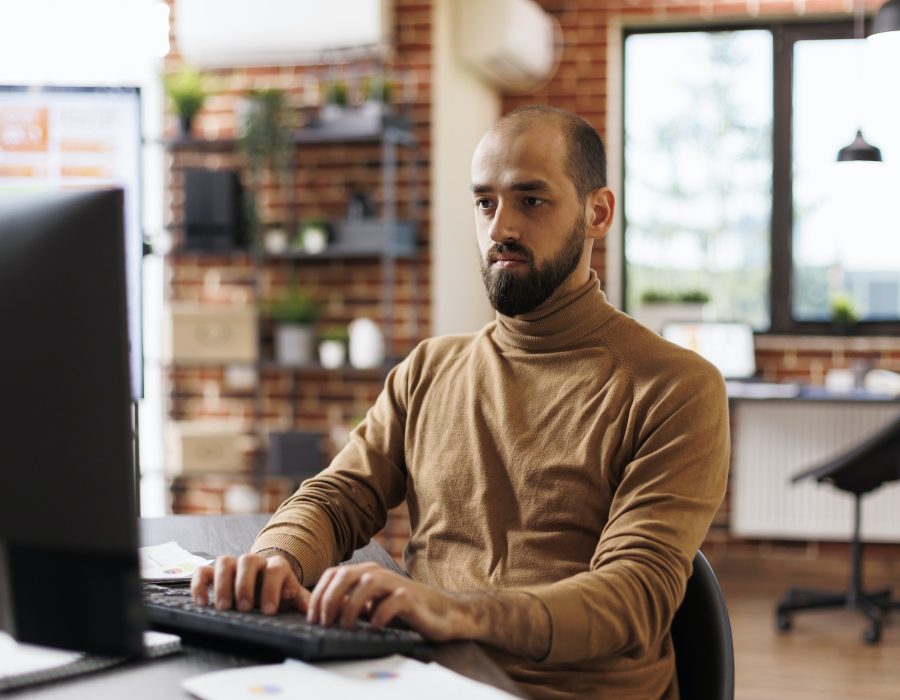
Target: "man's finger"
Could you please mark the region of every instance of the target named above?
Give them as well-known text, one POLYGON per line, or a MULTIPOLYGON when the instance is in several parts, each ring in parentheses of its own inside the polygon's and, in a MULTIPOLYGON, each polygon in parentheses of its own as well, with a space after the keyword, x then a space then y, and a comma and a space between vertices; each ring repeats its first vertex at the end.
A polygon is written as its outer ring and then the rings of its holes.
POLYGON ((364 572, 359 567, 343 566, 335 573, 322 593, 319 615, 320 622, 325 625, 331 625, 337 620, 344 605, 345 599, 357 584, 364 572))
POLYGON ((286 576, 282 588, 281 594, 282 608, 290 610, 297 610, 301 612, 308 612, 308 603, 311 595, 309 591, 301 585, 291 571, 291 575, 286 576))
POLYGON ((255 591, 259 572, 266 567, 267 561, 264 557, 252 554, 242 554, 237 560, 234 593, 236 600, 236 608, 241 611, 249 611, 253 607, 255 600, 255 591))
POLYGON ((214 588, 215 604, 216 608, 222 610, 232 608, 236 563, 235 556, 221 556, 216 559, 215 568, 214 588))
POLYGON ((208 587, 213 580, 215 572, 212 566, 203 566, 196 569, 191 581, 191 591, 195 604, 200 605, 207 605, 208 601, 208 587))
POLYGON ((409 612, 410 606, 409 590, 403 587, 398 587, 392 591, 390 595, 386 597, 377 604, 375 611, 370 620, 373 627, 378 628, 384 627, 388 624, 396 617, 409 612))
POLYGON ((288 564, 282 557, 273 556, 266 560, 262 576, 262 583, 260 593, 260 609, 265 614, 274 614, 278 609, 281 599, 286 579, 295 577, 288 564))
POLYGON ((317 585, 313 593, 314 597, 318 594, 316 609, 315 621, 325 626, 333 624, 343 604, 344 598, 348 591, 354 584, 360 573, 356 566, 339 566, 331 570, 328 576, 324 576, 317 585))
POLYGON ((333 567, 325 570, 316 585, 312 593, 308 606, 307 616, 309 622, 314 623, 321 621, 321 613, 322 597, 330 582, 337 572, 337 567, 333 567))
POLYGON ((347 629, 352 628, 360 614, 366 607, 370 603, 389 594, 391 591, 389 583, 383 577, 372 571, 368 571, 361 574, 356 584, 351 590, 342 604, 341 619, 342 626, 347 629))

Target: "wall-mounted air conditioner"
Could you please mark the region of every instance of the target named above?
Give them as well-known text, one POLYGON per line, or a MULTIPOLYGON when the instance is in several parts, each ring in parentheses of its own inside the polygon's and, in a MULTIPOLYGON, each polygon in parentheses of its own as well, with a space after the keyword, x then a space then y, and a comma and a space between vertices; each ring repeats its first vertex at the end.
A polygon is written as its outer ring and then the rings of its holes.
POLYGON ((458 55, 472 70, 495 87, 506 90, 524 90, 535 87, 550 78, 556 67, 556 44, 559 23, 532 0, 457 0, 455 38, 458 55))
POLYGON ((375 50, 387 46, 390 41, 389 0, 327 0, 322 2, 307 0, 177 0, 175 7, 176 41, 179 52, 187 62, 199 67, 299 64, 318 61, 328 52, 361 49, 375 50))

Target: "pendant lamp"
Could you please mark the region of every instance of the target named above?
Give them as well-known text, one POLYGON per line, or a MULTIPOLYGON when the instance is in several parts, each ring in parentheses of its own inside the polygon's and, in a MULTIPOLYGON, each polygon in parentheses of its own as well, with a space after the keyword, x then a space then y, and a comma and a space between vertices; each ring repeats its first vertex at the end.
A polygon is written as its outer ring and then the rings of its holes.
POLYGON ((861 130, 857 130, 856 137, 852 143, 840 149, 837 158, 837 162, 854 161, 859 161, 882 162, 882 156, 879 148, 867 142, 864 138, 861 130))
MULTIPOLYGON (((854 141, 838 151, 837 162, 882 162, 882 157, 880 149, 864 140, 861 129, 858 129, 854 141)), ((864 38, 864 5, 858 0, 854 0, 855 24, 855 39, 860 43, 864 38)), ((882 9, 883 11, 887 5, 894 4, 900 9, 900 0, 890 0, 882 9)), ((860 71, 862 74, 862 61, 860 57, 860 71)))

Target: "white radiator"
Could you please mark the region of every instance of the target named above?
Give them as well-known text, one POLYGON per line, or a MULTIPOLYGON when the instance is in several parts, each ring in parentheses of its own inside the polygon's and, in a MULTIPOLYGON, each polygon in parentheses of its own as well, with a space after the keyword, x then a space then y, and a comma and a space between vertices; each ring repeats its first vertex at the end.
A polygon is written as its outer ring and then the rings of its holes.
MULTIPOLYGON (((736 536, 784 539, 847 540, 852 532, 852 495, 810 478, 792 485, 789 478, 800 472, 823 463, 876 432, 900 414, 900 404, 892 403, 781 401, 740 400, 733 403, 734 421, 731 505, 731 530, 736 536)), ((900 482, 893 482, 873 491, 862 499, 862 535, 864 540, 900 542, 900 482)))

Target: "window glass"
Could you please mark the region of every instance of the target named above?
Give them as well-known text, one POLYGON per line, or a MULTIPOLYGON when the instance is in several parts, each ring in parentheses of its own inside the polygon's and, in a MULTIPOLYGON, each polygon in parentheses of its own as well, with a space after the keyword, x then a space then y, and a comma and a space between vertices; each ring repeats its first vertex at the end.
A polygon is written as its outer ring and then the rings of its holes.
POLYGON ((772 189, 772 34, 767 30, 641 34, 627 36, 625 47, 625 181, 624 185, 626 309, 635 313, 647 291, 677 295, 699 289, 709 295, 708 320, 745 321, 762 330, 769 327, 770 240, 772 189))
POLYGON ((847 301, 860 321, 891 321, 900 318, 900 219, 896 215, 896 193, 900 191, 900 134, 896 121, 900 106, 895 90, 885 87, 897 78, 884 75, 882 57, 873 53, 870 42, 849 40, 799 41, 794 45, 793 101, 793 245, 792 314, 797 321, 831 321, 833 304, 840 299, 847 301), (835 162, 838 150, 851 142, 859 127, 867 141, 881 148, 884 164, 835 162))

